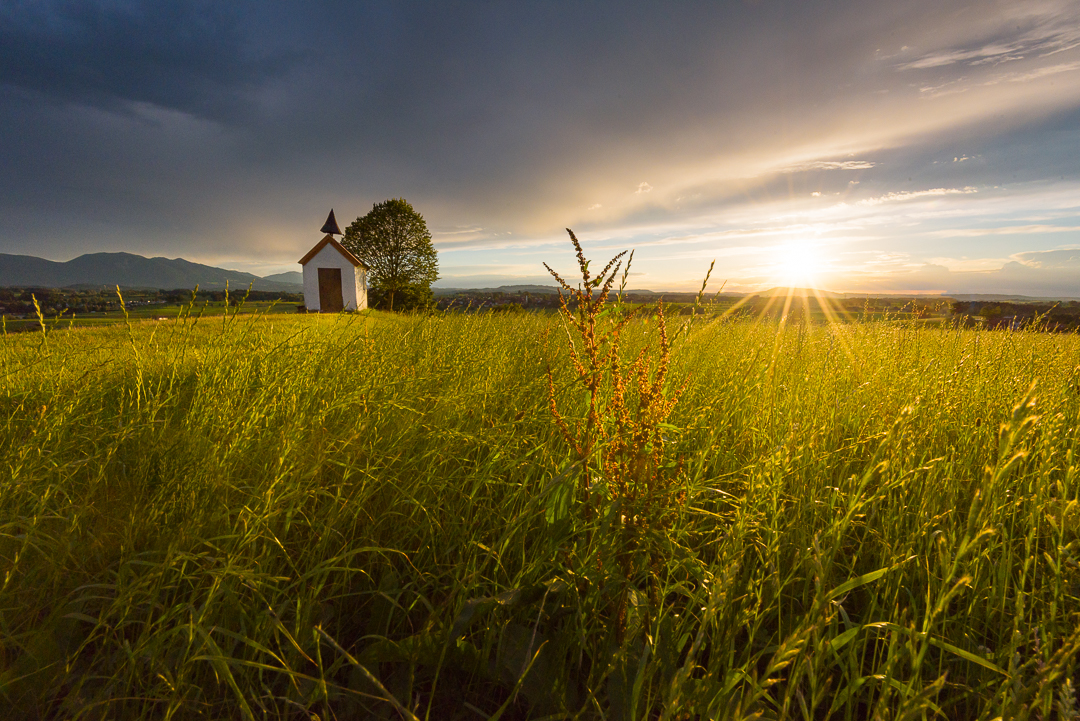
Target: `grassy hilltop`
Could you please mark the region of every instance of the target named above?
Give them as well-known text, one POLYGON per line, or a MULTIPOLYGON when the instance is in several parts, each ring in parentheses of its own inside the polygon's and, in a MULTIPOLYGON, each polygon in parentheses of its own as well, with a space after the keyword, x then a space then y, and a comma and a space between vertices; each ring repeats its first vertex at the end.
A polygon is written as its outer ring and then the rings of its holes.
MULTIPOLYGON (((0 704, 7 718, 498 718, 1009 718, 1074 718, 1080 599, 1077 421, 1080 416, 1080 340, 1074 335, 952 329, 905 321, 827 324, 708 320, 669 317, 670 358, 663 359, 660 319, 653 311, 623 328, 617 355, 641 373, 598 379, 596 445, 584 461, 570 443, 587 431, 587 394, 568 353, 586 348, 557 316, 534 314, 179 317, 165 321, 0 338, 0 640, 0 704), (667 362, 665 383, 651 385, 667 362)), ((601 335, 616 321, 597 319, 601 335)))

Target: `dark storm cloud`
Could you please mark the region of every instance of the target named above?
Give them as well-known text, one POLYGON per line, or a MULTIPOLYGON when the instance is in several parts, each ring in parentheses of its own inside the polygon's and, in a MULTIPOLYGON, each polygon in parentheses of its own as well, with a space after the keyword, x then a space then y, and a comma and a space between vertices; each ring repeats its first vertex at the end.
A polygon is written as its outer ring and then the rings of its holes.
POLYGON ((64 2, 13 2, 0 9, 0 82, 71 102, 115 108, 129 102, 141 102, 212 118, 234 117, 242 105, 244 93, 258 88, 268 80, 281 75, 297 58, 295 53, 263 45, 244 27, 247 14, 236 4, 166 0, 148 3, 93 2, 79 0, 64 2))
MULTIPOLYGON (((637 175, 661 155, 695 153, 694 145, 715 131, 707 119, 717 112, 748 115, 737 101, 755 82, 744 75, 749 38, 723 37, 719 31, 728 25, 749 30, 756 20, 757 72, 781 82, 789 64, 777 51, 785 40, 808 44, 786 26, 777 7, 689 5, 675 7, 562 4, 396 4, 360 7, 352 3, 308 5, 288 12, 263 5, 56 2, 11 4, 2 11, 0 82, 6 83, 4 123, 22 129, 8 180, 8 199, 38 185, 50 187, 54 205, 82 206, 94 189, 158 177, 159 198, 139 200, 167 217, 180 213, 176 205, 210 215, 222 200, 216 186, 222 177, 234 178, 232 202, 266 191, 267 173, 277 178, 279 195, 292 187, 333 200, 368 194, 418 193, 438 205, 483 208, 492 222, 511 223, 564 196, 568 186, 595 181, 613 165, 637 175), (188 173, 168 164, 177 153, 213 170, 212 196, 199 200, 188 173), (85 106, 134 114, 135 120, 86 119, 85 106), (161 117, 160 109, 177 111, 215 124, 198 130, 178 117, 161 117), (202 151, 184 135, 214 136, 202 151), (717 72, 730 78, 723 93, 713 86, 717 72), (683 135, 671 133, 671 124, 688 127, 683 135)), ((104 198, 96 196, 122 216, 128 194, 104 198)), ((793 89, 768 81, 776 100, 793 89)))

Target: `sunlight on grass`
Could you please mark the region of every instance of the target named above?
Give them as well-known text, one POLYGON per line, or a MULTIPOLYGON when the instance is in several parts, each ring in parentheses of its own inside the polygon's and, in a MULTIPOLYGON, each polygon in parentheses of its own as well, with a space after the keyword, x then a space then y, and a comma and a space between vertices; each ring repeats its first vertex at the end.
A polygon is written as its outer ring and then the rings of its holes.
MULTIPOLYGON (((589 407, 568 357, 567 334, 555 316, 488 314, 176 317, 170 321, 10 335, 0 339, 0 447, 5 460, 0 495, 0 690, 11 718, 481 718, 734 718, 1065 717, 1074 699, 1080 583, 1080 525, 1076 449, 1080 402, 1080 339, 1073 335, 978 331, 891 320, 806 323, 794 312, 806 299, 792 295, 772 300, 784 315, 733 320, 738 314, 669 318, 671 383, 686 386, 658 431, 683 495, 661 527, 638 527, 620 554, 648 550, 632 574, 606 551, 618 513, 549 512, 561 478, 576 458, 551 416, 549 390, 567 423, 584 422, 589 407)), ((626 366, 661 343, 659 318, 643 311, 623 326, 617 347, 626 366)))

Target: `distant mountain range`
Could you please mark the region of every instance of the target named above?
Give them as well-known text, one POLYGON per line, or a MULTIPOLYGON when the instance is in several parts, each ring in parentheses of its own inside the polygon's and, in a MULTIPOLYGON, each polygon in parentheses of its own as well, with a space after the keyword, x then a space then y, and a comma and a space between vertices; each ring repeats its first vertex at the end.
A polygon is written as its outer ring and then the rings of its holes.
POLYGON ((191 262, 181 258, 169 259, 162 257, 149 258, 129 253, 88 253, 63 263, 24 255, 0 254, 0 287, 109 287, 160 289, 194 289, 216 290, 225 288, 227 282, 230 289, 246 290, 250 284, 253 290, 289 292, 300 292, 302 288, 302 274, 296 271, 273 275, 263 278, 245 272, 229 270, 191 262))
POLYGON ((292 271, 270 275, 262 277, 264 281, 268 281, 302 286, 303 282, 303 276, 302 272, 292 271))
POLYGON ((558 288, 553 285, 503 285, 505 286, 481 288, 449 287, 433 287, 432 290, 436 296, 453 295, 461 292, 485 292, 518 293, 522 292, 539 293, 549 293, 554 294, 558 292, 558 288))

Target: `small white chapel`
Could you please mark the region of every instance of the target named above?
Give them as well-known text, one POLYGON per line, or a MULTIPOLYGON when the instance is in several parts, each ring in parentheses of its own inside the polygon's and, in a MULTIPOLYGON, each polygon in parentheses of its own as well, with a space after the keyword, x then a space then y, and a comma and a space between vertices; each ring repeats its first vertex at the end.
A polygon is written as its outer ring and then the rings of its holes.
POLYGON ((367 308, 367 267, 333 237, 341 234, 332 209, 321 230, 325 235, 299 262, 303 270, 303 283, 304 303, 308 312, 332 313, 336 312, 362 310, 367 308))

